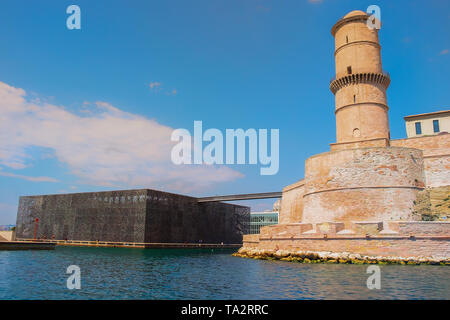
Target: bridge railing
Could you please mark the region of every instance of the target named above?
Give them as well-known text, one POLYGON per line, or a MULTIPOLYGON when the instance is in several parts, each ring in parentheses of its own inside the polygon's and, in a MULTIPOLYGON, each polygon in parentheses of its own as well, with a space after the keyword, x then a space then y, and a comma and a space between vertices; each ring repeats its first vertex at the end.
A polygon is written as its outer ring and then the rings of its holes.
POLYGON ((282 194, 282 192, 268 192, 264 193, 242 194, 216 196, 197 198, 198 202, 211 202, 226 201, 247 200, 258 199, 277 198, 281 198, 282 194))

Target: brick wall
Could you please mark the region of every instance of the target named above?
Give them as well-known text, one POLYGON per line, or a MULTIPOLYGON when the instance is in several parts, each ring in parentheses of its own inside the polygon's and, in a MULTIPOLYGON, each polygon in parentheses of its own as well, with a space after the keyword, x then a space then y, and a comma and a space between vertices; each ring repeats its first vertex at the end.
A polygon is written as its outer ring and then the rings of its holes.
POLYGON ((401 222, 398 221, 389 223, 389 229, 396 231, 400 234, 404 235, 421 236, 450 236, 450 222, 418 221, 409 221, 401 222))
POLYGON ((444 238, 412 239, 406 238, 400 239, 384 237, 386 238, 365 240, 364 238, 356 239, 308 239, 278 240, 274 239, 261 241, 258 243, 245 243, 245 247, 250 248, 256 248, 264 250, 285 250, 290 252, 303 251, 323 252, 323 251, 355 253, 362 255, 373 256, 415 257, 429 257, 433 256, 446 257, 450 257, 450 237, 444 238))
POLYGON ((244 236, 244 248, 255 248, 259 250, 285 250, 292 253, 297 251, 330 252, 344 252, 372 256, 422 257, 438 256, 443 257, 450 257, 450 222, 428 222, 397 221, 384 224, 385 230, 382 223, 376 222, 357 223, 352 224, 352 230, 343 230, 343 223, 330 223, 327 228, 322 228, 322 224, 293 224, 264 227, 260 235, 244 236), (372 234, 367 238, 367 226, 373 230, 372 234), (387 231, 390 234, 382 233, 387 231))

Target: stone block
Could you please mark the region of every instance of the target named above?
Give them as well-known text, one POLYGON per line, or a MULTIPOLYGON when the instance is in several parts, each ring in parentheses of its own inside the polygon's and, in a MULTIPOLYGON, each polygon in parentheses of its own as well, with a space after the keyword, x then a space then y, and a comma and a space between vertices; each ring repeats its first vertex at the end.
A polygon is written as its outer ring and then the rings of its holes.
POLYGON ((356 222, 352 222, 353 226, 353 230, 354 230, 356 234, 371 235, 375 235, 382 231, 383 227, 383 222, 376 222, 358 221, 354 221, 356 222))
POLYGON ((345 227, 344 223, 332 222, 322 222, 324 223, 320 223, 316 224, 316 229, 319 234, 335 235, 336 234, 341 231, 345 229, 345 227))

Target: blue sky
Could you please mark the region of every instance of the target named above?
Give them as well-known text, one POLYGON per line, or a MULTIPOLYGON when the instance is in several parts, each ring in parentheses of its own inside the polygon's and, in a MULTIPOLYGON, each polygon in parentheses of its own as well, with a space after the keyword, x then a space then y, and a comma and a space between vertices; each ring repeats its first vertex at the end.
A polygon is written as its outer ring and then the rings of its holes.
MULTIPOLYGON (((2 48, 0 52, 0 169, 0 224, 15 223, 18 197, 23 195, 107 190, 146 187, 199 196, 225 194, 277 191, 303 177, 305 158, 329 150, 329 144, 335 141, 334 97, 327 86, 334 73, 333 38, 329 30, 337 20, 351 10, 364 10, 373 3, 380 7, 383 26, 380 32, 383 66, 391 75, 391 85, 387 92, 392 139, 405 137, 403 115, 449 109, 450 93, 450 1, 413 1, 289 0, 283 1, 256 0, 82 1, 40 1, 2 1, 0 13, 2 48), (168 154, 167 133, 176 128, 193 129, 193 120, 202 120, 204 128, 256 128, 280 129, 280 169, 277 175, 261 177, 258 166, 235 165, 219 168, 173 168, 166 163, 168 154), (72 4, 81 6, 82 30, 67 30, 65 9, 72 4)), ((247 202, 256 210, 267 209, 273 200, 247 202)))

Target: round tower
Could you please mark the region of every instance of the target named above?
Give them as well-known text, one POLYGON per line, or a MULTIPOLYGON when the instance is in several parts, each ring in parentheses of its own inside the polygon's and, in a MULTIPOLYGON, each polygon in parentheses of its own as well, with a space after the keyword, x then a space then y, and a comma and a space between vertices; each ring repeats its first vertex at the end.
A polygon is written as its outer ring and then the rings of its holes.
POLYGON ((378 30, 369 28, 367 24, 368 15, 364 12, 357 10, 347 14, 334 25, 331 32, 335 39, 335 61, 336 75, 330 84, 330 88, 335 97, 336 133, 337 144, 342 143, 372 141, 381 141, 383 145, 388 145, 390 137, 386 91, 390 83, 389 75, 383 71, 382 66, 378 30))

